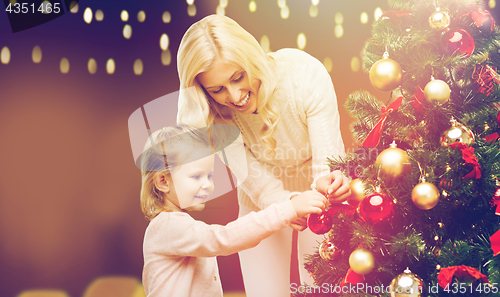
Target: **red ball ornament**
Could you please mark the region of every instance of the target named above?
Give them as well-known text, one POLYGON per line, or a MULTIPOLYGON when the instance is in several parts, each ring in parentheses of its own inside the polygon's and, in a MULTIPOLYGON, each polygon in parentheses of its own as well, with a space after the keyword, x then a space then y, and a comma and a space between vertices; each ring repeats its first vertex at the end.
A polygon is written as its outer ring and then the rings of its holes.
POLYGON ((320 214, 315 214, 317 213, 310 214, 307 220, 307 223, 308 227, 313 233, 318 234, 323 234, 327 232, 331 229, 333 223, 332 219, 331 214, 326 211, 324 211, 320 214))
POLYGON ((442 40, 442 45, 445 51, 446 51, 451 55, 455 53, 460 55, 464 55, 466 59, 471 56, 474 51, 475 47, 475 43, 473 37, 464 29, 457 28, 448 31, 443 35, 442 40))
POLYGON ((370 224, 374 224, 382 222, 391 220, 394 216, 394 201, 385 194, 381 193, 374 193, 364 198, 360 203, 358 207, 358 212, 363 219, 370 224))

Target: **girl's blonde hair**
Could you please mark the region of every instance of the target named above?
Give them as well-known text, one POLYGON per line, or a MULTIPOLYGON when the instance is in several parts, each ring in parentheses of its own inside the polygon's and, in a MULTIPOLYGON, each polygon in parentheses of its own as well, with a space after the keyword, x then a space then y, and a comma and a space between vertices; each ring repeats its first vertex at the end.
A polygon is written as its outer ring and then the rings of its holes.
POLYGON ((141 177, 142 183, 141 182, 140 200, 141 208, 147 220, 151 220, 155 217, 162 211, 169 211, 165 193, 156 188, 154 180, 156 175, 160 173, 171 174, 172 169, 188 162, 193 161, 189 158, 200 156, 192 154, 194 150, 211 148, 211 143, 208 129, 199 129, 186 125, 178 125, 161 129, 151 134, 140 158, 141 177))
POLYGON ((230 119, 233 111, 228 107, 218 103, 208 95, 197 80, 197 75, 210 69, 216 60, 242 68, 247 74, 250 81, 257 79, 260 84, 258 94, 257 111, 263 120, 264 124, 260 132, 264 147, 274 153, 276 142, 272 135, 276 129, 280 117, 279 106, 282 104, 273 98, 277 88, 276 78, 273 70, 270 65, 269 58, 254 37, 233 20, 227 17, 219 15, 210 15, 192 25, 185 33, 180 44, 177 56, 177 64, 180 82, 180 88, 189 94, 184 94, 185 98, 189 98, 190 103, 179 104, 178 122, 199 126, 213 124, 215 119, 220 119, 226 122, 230 119), (200 108, 204 119, 200 119, 200 114, 194 112, 194 108, 200 108))

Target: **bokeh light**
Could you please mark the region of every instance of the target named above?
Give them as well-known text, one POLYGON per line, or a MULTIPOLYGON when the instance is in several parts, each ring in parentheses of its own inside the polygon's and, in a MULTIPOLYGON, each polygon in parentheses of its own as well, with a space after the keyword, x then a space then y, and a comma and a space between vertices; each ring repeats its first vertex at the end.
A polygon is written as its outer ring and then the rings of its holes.
POLYGON ((144 11, 142 10, 138 12, 137 17, 138 21, 142 23, 143 22, 145 21, 146 17, 146 15, 144 11))
POLYGON ((103 11, 99 9, 99 10, 96 11, 95 16, 96 21, 102 21, 104 19, 104 15, 103 11))
POLYGON ((360 16, 360 20, 362 24, 367 24, 368 22, 368 18, 369 18, 367 13, 366 12, 362 12, 360 16))
POLYGON ((306 44, 306 37, 304 33, 300 33, 297 38, 297 44, 299 49, 303 50, 305 48, 306 44))
POLYGON ((88 70, 90 74, 95 74, 97 71, 97 64, 95 60, 96 59, 90 58, 88 62, 88 70))
POLYGON ((315 17, 317 17, 318 13, 318 7, 315 5, 311 5, 309 9, 309 15, 314 18, 315 17))
POLYGON ((107 63, 106 64, 106 70, 108 74, 113 74, 115 71, 115 63, 113 59, 108 59, 107 63))
POLYGON ((343 30, 343 26, 341 24, 337 24, 335 27, 335 34, 336 38, 340 38, 342 37, 344 32, 343 30))
POLYGON ((123 35, 126 39, 130 39, 132 34, 132 29, 130 25, 128 24, 126 24, 123 29, 123 35))
POLYGON ((79 9, 79 6, 77 2, 76 1, 72 1, 70 4, 70 9, 71 13, 77 13, 79 9))
POLYGON ((285 7, 281 8, 281 18, 286 19, 289 17, 289 10, 288 6, 283 6, 285 7))
POLYGON ((164 51, 168 49, 169 43, 169 39, 168 35, 164 33, 164 34, 161 35, 160 42, 160 46, 163 51, 164 49, 164 51))
POLYGON ((312 5, 317 6, 319 4, 319 0, 312 0, 311 3, 312 1, 312 5))
POLYGON ((10 51, 8 47, 4 46, 1 51, 0 54, 0 59, 3 64, 8 64, 10 62, 11 56, 10 51))
POLYGON ((360 61, 358 57, 353 57, 351 60, 350 67, 351 65, 351 70, 354 72, 358 72, 360 69, 360 61))
POLYGON ((127 11, 126 10, 122 10, 121 15, 120 13, 120 17, 123 22, 127 22, 129 18, 129 15, 127 11))
POLYGON ((343 14, 341 12, 337 12, 335 15, 335 23, 338 24, 342 24, 343 22, 343 14))
POLYGON ((188 15, 192 17, 196 15, 197 10, 195 5, 193 4, 194 5, 189 5, 187 10, 188 14, 188 15))
POLYGON ((133 67, 134 73, 137 75, 141 75, 143 72, 143 64, 141 59, 136 59, 138 60, 135 60, 133 67))
POLYGON ((193 5, 194 4, 194 0, 186 0, 187 4, 189 5, 193 5))
POLYGON ((53 12, 53 7, 49 0, 44 0, 41 5, 42 7, 42 13, 44 14, 48 14, 53 12))
POLYGON ((496 0, 489 0, 489 1, 488 5, 490 9, 492 9, 496 7, 496 0))
POLYGON ((169 49, 162 51, 161 57, 162 63, 162 64, 166 66, 170 65, 171 61, 171 53, 169 49))
POLYGON ((83 17, 85 22, 89 24, 91 23, 93 16, 92 10, 88 7, 87 7, 84 12, 83 17))
POLYGON ((60 62, 60 69, 61 73, 65 74, 69 72, 70 66, 69 62, 67 58, 63 57, 60 62))
POLYGON ((220 0, 219 3, 220 6, 224 8, 226 8, 228 4, 228 0, 220 0))
POLYGON ((333 67, 333 63, 331 59, 332 58, 326 57, 323 62, 324 67, 325 67, 329 74, 332 71, 333 67))
POLYGON ((281 8, 282 8, 286 6, 286 0, 278 0, 277 3, 278 3, 278 7, 281 8))
POLYGON ((250 0, 249 7, 250 12, 255 12, 257 8, 256 2, 252 0, 251 2, 250 0))
POLYGON ((169 11, 165 11, 162 15, 162 19, 164 23, 170 23, 171 19, 171 15, 169 11))
POLYGON ((32 59, 34 63, 40 63, 42 59, 42 53, 41 48, 37 45, 33 48, 32 55, 32 59))
POLYGON ((221 15, 223 15, 224 17, 225 13, 225 8, 223 6, 219 5, 218 5, 216 9, 216 14, 221 15))
POLYGON ((267 35, 263 35, 260 40, 260 44, 265 53, 270 52, 270 41, 267 35))
POLYGON ((374 17, 376 21, 379 20, 380 17, 382 16, 383 12, 381 8, 379 7, 377 7, 374 12, 374 17))

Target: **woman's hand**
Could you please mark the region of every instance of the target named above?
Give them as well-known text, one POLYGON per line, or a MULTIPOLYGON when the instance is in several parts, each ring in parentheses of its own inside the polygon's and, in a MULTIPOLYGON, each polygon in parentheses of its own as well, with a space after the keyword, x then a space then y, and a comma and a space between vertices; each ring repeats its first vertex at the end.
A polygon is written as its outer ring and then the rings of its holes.
POLYGON ((349 180, 347 177, 343 176, 341 170, 336 170, 326 175, 321 177, 316 180, 316 190, 322 194, 326 196, 331 204, 339 204, 346 200, 351 194, 349 186, 349 180))

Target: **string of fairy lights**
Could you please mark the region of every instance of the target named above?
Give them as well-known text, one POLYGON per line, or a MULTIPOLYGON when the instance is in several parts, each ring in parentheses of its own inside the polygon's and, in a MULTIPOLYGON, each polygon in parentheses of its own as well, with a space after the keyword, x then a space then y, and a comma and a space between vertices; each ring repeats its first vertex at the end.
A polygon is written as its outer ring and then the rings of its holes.
MULTIPOLYGON (((169 37, 167 33, 163 33, 159 38, 159 45, 161 49, 161 61, 164 66, 170 65, 172 59, 171 52, 169 48, 169 37)), ((83 11, 83 19, 85 23, 90 24, 94 20, 100 22, 104 20, 104 12, 98 8, 94 13, 90 7, 86 7, 83 11)), ((128 11, 122 10, 120 13, 120 19, 125 23, 122 32, 123 37, 126 39, 132 38, 132 26, 128 23, 130 16, 128 11)), ((342 12, 336 12, 334 17, 335 23, 334 34, 336 38, 340 38, 344 35, 343 24, 344 18, 342 12)), ((287 19, 290 15, 290 9, 287 4, 286 0, 277 0, 277 4, 280 9, 280 18, 287 19)), ((0 62, 3 64, 9 64, 11 57, 11 53, 8 46, 3 46, 0 52, 0 62)), ((34 45, 32 52, 32 60, 36 65, 42 61, 42 50, 39 45, 34 45)), ((309 8, 309 16, 312 18, 318 17, 320 0, 311 0, 311 4, 309 8)), ((131 67, 135 75, 142 75, 144 70, 142 59, 138 58, 133 63, 131 67)), ((195 0, 186 0, 187 4, 187 15, 191 17, 196 16, 197 10, 195 0)), ((67 74, 70 70, 70 61, 65 57, 61 57, 59 68, 62 74, 67 74)), ((267 35, 260 36, 260 44, 266 53, 271 51, 270 40, 267 35)), ((229 0, 220 0, 214 12, 225 16, 225 9, 229 4, 229 0)), ((305 33, 298 33, 297 38, 297 48, 301 49, 305 49, 307 41, 305 33)), ((359 71, 361 66, 360 58, 357 56, 352 56, 350 65, 353 72, 359 71)), ((97 63, 95 59, 90 57, 87 63, 88 73, 93 74, 97 73, 97 63)), ((111 74, 115 73, 116 65, 114 59, 110 58, 105 65, 106 74, 111 74)), ((360 12, 360 24, 368 24, 370 18, 368 12, 360 12)), ((331 58, 325 56, 323 63, 328 72, 331 72, 333 65, 331 58)), ((256 0, 250 0, 248 6, 250 13, 255 13, 258 8, 256 0)), ((70 5, 70 12, 76 15, 79 11, 79 4, 74 0, 70 5)), ((163 23, 170 23, 172 19, 170 11, 165 11, 162 15, 162 19, 163 23)), ((142 23, 146 21, 146 13, 142 10, 136 14, 138 22, 142 23)), ((375 8, 373 15, 374 22, 382 16, 383 12, 381 8, 375 8)), ((489 0, 488 4, 491 10, 496 7, 496 0, 489 0)), ((10 0, 10 4, 15 4, 17 0, 10 0)), ((43 2, 50 3, 49 0, 43 2)))

